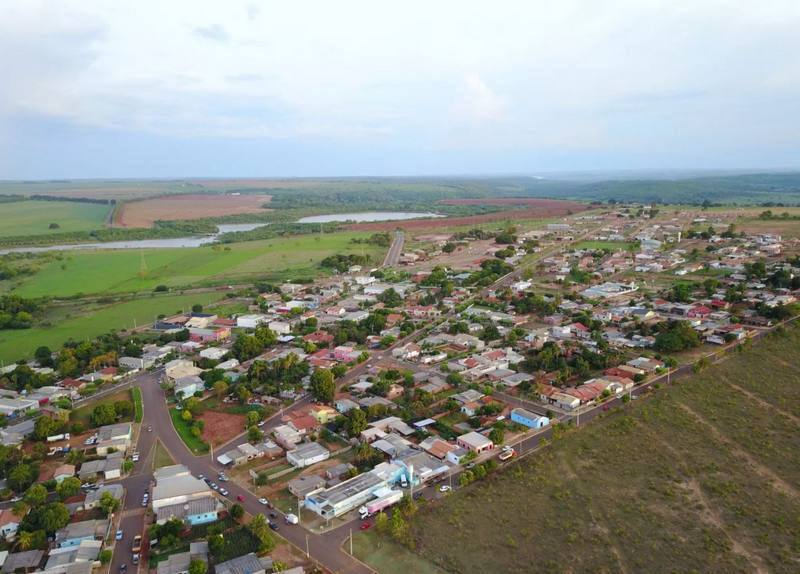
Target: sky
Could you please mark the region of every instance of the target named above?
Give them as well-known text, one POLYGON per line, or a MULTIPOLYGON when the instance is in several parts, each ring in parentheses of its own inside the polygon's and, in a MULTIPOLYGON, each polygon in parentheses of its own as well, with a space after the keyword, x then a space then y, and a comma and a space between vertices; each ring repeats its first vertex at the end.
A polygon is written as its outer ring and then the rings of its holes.
POLYGON ((2 0, 0 18, 0 179, 123 177, 246 177, 543 173, 547 171, 694 168, 800 168, 800 3, 796 0, 680 0, 438 1, 433 2, 204 0, 2 0))

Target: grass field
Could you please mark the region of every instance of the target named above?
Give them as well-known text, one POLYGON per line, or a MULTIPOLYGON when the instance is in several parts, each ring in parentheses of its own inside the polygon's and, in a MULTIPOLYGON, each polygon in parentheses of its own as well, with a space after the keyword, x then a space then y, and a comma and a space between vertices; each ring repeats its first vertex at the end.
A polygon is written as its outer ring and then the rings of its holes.
POLYGON ((577 242, 574 246, 575 249, 608 249, 613 252, 615 251, 626 250, 634 243, 622 241, 602 241, 589 240, 577 242))
POLYGON ((67 232, 95 230, 102 227, 110 208, 108 205, 60 201, 42 201, 28 200, 19 202, 3 203, 0 207, 0 237, 35 235, 42 235, 67 232), (48 227, 53 223, 58 224, 59 228, 53 229, 48 227))
POLYGON ((69 339, 78 340, 89 339, 112 330, 129 329, 133 327, 135 321, 140 325, 153 321, 158 314, 168 314, 188 308, 196 302, 205 305, 221 298, 221 293, 208 292, 189 295, 172 295, 148 297, 105 305, 80 307, 71 315, 54 318, 50 327, 38 326, 22 330, 0 330, 0 360, 8 362, 31 356, 37 347, 44 345, 56 350, 69 339))
POLYGON ((135 414, 134 418, 134 422, 138 423, 142 422, 144 412, 143 409, 143 403, 141 389, 138 387, 131 387, 131 394, 134 402, 135 414))
POLYGON ((174 408, 170 408, 170 414, 173 425, 178 435, 191 452, 197 455, 207 453, 209 449, 209 445, 203 440, 192 435, 190 425, 182 419, 182 412, 174 408))
POLYGON ((154 446, 154 468, 156 469, 175 464, 174 461, 161 442, 157 440, 154 446))
POLYGON ((320 273, 319 262, 326 257, 335 254, 364 253, 372 256, 372 261, 379 265, 386 249, 367 245, 350 244, 351 238, 368 236, 368 233, 343 232, 323 235, 305 235, 259 241, 237 243, 215 248, 211 247, 139 250, 104 250, 70 253, 63 262, 55 260, 48 263, 35 275, 16 285, 15 292, 23 297, 30 297, 150 291, 159 285, 179 287, 253 281, 260 278, 313 277, 320 273))
POLYGON ((800 556, 800 374, 795 367, 800 359, 800 329, 774 337, 704 372, 608 414, 584 428, 568 432, 543 451, 420 511, 412 522, 415 553, 388 544, 384 553, 369 545, 360 556, 372 562, 419 572, 412 564, 420 555, 448 572, 626 572, 673 573, 797 572, 800 556))

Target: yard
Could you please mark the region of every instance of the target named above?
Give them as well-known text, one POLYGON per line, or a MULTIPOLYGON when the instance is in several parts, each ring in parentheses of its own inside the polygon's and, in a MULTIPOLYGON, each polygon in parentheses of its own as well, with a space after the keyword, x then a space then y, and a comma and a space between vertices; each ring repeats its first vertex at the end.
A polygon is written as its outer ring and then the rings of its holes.
POLYGON ((391 545, 364 544, 358 554, 381 571, 403 563, 406 571, 421 571, 410 563, 422 556, 448 572, 482 572, 796 572, 800 551, 800 453, 797 430, 800 419, 800 375, 795 367, 800 359, 800 330, 794 329, 784 336, 774 336, 751 349, 701 373, 609 413, 584 428, 562 433, 549 448, 420 511, 412 522, 413 553, 391 545))
MULTIPOLYGON (((132 401, 131 393, 129 389, 124 389, 110 395, 103 397, 98 401, 93 401, 89 403, 71 411, 69 419, 71 423, 80 423, 87 429, 92 428, 91 419, 92 412, 97 405, 103 403, 112 404, 117 401, 132 401)), ((121 419, 121 421, 131 421, 130 416, 126 419, 121 419)))

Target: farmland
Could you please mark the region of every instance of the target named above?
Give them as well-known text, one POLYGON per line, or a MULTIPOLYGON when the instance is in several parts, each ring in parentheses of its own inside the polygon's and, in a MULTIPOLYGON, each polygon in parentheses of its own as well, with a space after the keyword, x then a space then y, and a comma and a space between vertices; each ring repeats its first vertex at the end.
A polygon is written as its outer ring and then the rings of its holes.
POLYGON ((0 237, 39 235, 49 235, 59 233, 79 231, 89 231, 102 227, 110 207, 102 204, 61 201, 42 201, 26 200, 0 203, 0 237), (51 228, 51 224, 58 225, 51 228))
POLYGON ((127 301, 105 304, 86 304, 75 307, 67 307, 66 312, 58 308, 50 311, 51 316, 47 318, 47 325, 36 325, 30 329, 10 330, 0 331, 0 360, 7 362, 31 356, 37 347, 44 345, 56 349, 69 339, 78 340, 90 339, 114 329, 128 329, 134 327, 134 320, 139 325, 153 321, 156 315, 172 313, 190 307, 195 303, 207 304, 220 298, 222 294, 213 292, 188 295, 172 295, 148 297, 127 301))
MULTIPOLYGON (((449 572, 796 572, 800 549, 800 453, 797 430, 800 419, 800 376, 795 367, 800 358, 800 330, 794 329, 783 335, 776 335, 714 367, 606 416, 582 429, 558 433, 553 445, 493 476, 422 510, 411 524, 416 553, 449 572)), ((387 542, 386 550, 397 553, 397 546, 387 542)))
POLYGON ((114 219, 114 224, 123 227, 151 227, 156 220, 187 220, 253 213, 262 213, 266 211, 262 206, 270 201, 271 195, 262 195, 183 194, 166 196, 146 199, 124 203, 117 209, 114 219))
POLYGON ((61 260, 53 260, 45 264, 35 275, 26 278, 16 285, 15 291, 19 296, 30 297, 54 296, 67 297, 82 294, 101 294, 146 291, 151 291, 157 286, 179 287, 226 284, 233 282, 251 282, 261 278, 312 277, 321 272, 317 264, 324 258, 334 254, 359 253, 363 251, 376 262, 381 262, 384 249, 369 245, 350 244, 351 239, 369 235, 349 232, 321 235, 305 235, 216 246, 189 248, 134 250, 106 250, 71 252, 61 260))

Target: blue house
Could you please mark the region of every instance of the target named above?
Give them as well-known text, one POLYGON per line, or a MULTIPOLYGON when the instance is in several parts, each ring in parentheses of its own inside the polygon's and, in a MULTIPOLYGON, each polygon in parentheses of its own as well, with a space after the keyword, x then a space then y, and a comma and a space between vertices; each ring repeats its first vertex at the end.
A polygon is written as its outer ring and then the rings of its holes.
POLYGON ((66 547, 77 546, 84 540, 102 540, 107 536, 110 524, 108 519, 101 519, 97 520, 90 520, 72 523, 68 524, 63 528, 56 532, 55 539, 57 546, 62 548, 66 547))
POLYGON ((513 422, 520 424, 533 429, 539 429, 548 425, 550 421, 547 417, 541 416, 521 408, 516 408, 511 411, 511 415, 510 417, 513 422))

